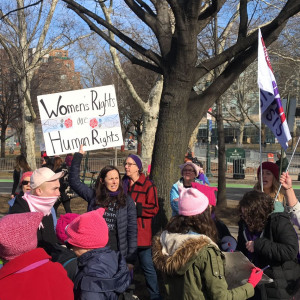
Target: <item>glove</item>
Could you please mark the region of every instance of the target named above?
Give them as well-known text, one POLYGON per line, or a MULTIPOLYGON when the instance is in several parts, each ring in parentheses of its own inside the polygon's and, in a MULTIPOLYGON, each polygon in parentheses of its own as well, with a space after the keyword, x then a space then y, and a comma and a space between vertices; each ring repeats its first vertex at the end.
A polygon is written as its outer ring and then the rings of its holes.
POLYGON ((257 284, 258 284, 262 277, 263 273, 263 271, 259 268, 256 267, 252 269, 250 276, 248 280, 248 284, 249 282, 253 287, 254 288, 255 288, 257 284))

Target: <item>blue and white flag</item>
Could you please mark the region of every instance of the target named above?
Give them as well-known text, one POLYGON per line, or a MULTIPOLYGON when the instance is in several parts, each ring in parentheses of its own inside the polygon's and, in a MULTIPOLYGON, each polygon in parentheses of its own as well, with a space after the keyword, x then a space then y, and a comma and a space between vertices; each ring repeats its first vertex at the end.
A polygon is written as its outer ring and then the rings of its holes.
POLYGON ((286 118, 282 105, 276 81, 273 72, 267 50, 263 39, 261 34, 261 30, 259 28, 258 35, 258 84, 260 91, 261 121, 268 126, 275 136, 283 149, 286 150, 288 146, 288 142, 291 138, 291 137, 286 118))

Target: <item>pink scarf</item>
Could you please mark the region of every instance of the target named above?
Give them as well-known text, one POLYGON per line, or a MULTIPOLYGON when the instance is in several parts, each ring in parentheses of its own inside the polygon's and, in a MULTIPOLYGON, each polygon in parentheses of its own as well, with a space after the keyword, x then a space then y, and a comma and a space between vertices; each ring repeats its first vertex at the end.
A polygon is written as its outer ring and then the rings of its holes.
MULTIPOLYGON (((41 212, 45 215, 43 216, 50 215, 51 211, 51 209, 56 201, 58 197, 41 197, 34 195, 32 195, 29 191, 27 194, 26 192, 22 198, 26 201, 27 201, 29 208, 31 212, 41 212)), ((39 229, 44 227, 42 223, 42 221, 39 226, 39 229)))
POLYGON ((45 215, 43 216, 50 215, 51 211, 51 209, 56 201, 58 197, 41 197, 34 195, 32 195, 29 191, 27 194, 26 192, 22 198, 28 203, 30 211, 33 212, 41 212, 45 215))

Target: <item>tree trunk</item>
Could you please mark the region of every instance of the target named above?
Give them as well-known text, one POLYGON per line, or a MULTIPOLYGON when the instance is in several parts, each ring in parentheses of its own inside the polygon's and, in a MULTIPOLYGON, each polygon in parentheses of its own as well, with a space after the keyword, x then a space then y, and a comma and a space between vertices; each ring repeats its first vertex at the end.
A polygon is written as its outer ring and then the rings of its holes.
POLYGON ((245 125, 245 121, 241 121, 240 123, 239 134, 238 140, 238 144, 240 147, 243 143, 243 138, 245 125))
POLYGON ((153 149, 155 139, 155 135, 157 127, 158 120, 157 119, 157 113, 156 115, 152 113, 144 113, 143 119, 143 123, 142 144, 142 149, 141 156, 144 164, 148 165, 151 164, 153 149))
POLYGON ((24 107, 23 112, 23 133, 22 142, 25 146, 25 155, 28 163, 32 170, 36 170, 35 142, 35 130, 34 121, 31 114, 26 102, 26 97, 31 100, 30 95, 30 91, 29 93, 30 88, 29 84, 26 82, 26 78, 22 78, 20 85, 20 90, 22 91, 18 94, 23 95, 23 103, 24 107))
POLYGON ((5 149, 6 135, 7 125, 2 123, 1 130, 1 158, 5 158, 5 149))
POLYGON ((151 164, 154 144, 158 121, 158 115, 160 107, 161 96, 163 85, 163 76, 159 75, 157 78, 156 82, 149 95, 147 103, 147 109, 145 106, 143 117, 143 121, 142 144, 142 150, 141 155, 143 160, 147 165, 151 164))
POLYGON ((200 123, 200 121, 195 128, 191 136, 189 141, 188 146, 192 153, 195 153, 195 145, 197 141, 197 137, 199 129, 200 123))
POLYGON ((225 141, 225 137, 223 120, 222 111, 222 100, 223 99, 219 98, 216 103, 217 109, 216 119, 217 123, 218 135, 218 183, 217 206, 227 207, 226 190, 226 172, 225 141))
POLYGON ((154 146, 151 173, 151 177, 157 187, 159 200, 160 210, 158 215, 154 221, 154 232, 165 227, 166 223, 171 216, 171 210, 169 196, 172 185, 177 181, 180 176, 180 172, 179 165, 184 162, 184 157, 188 144, 189 139, 196 124, 186 121, 190 119, 186 105, 182 104, 180 109, 178 109, 182 100, 188 98, 192 87, 183 87, 181 86, 188 83, 177 80, 174 77, 168 80, 164 78, 165 82, 170 81, 165 86, 160 105, 160 110, 154 146), (163 176, 164 181, 160 180, 163 176))

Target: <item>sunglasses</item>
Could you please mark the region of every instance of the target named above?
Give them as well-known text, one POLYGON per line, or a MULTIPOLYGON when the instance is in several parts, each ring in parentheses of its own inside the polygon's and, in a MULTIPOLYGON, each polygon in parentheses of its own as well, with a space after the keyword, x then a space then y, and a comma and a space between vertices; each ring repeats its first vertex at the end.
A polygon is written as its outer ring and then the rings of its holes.
POLYGON ((29 181, 23 180, 22 183, 22 185, 27 185, 31 182, 29 181))

